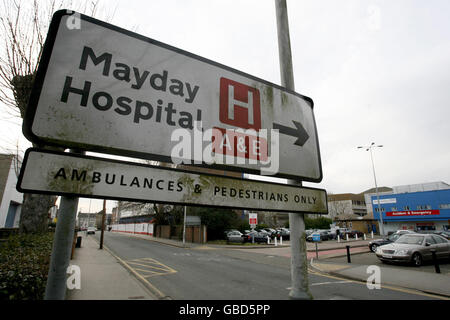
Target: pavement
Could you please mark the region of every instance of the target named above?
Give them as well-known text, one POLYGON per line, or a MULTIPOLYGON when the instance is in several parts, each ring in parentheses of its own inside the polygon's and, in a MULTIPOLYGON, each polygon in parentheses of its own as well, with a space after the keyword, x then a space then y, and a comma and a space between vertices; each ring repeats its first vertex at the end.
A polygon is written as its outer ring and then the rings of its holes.
POLYGON ((75 248, 74 257, 70 262, 71 265, 76 265, 80 267, 81 275, 81 288, 77 289, 67 290, 66 296, 66 300, 155 300, 158 298, 142 284, 122 263, 119 258, 114 256, 112 252, 108 251, 105 246, 101 251, 98 241, 92 235, 86 236, 84 232, 79 232, 77 235, 82 236, 81 248, 75 248))
MULTIPOLYGON (((70 263, 80 267, 82 274, 81 279, 81 289, 75 289, 68 291, 67 300, 85 300, 162 299, 156 293, 155 288, 146 288, 144 281, 138 281, 139 277, 124 262, 105 247, 103 251, 99 249, 99 244, 93 236, 83 236, 81 248, 75 249, 74 259, 70 263)), ((365 240, 354 240, 337 242, 329 241, 319 243, 317 253, 314 243, 307 243, 307 256, 312 269, 327 274, 353 280, 365 282, 371 274, 368 270, 369 265, 350 263, 343 263, 331 258, 346 256, 346 245, 350 246, 351 255, 362 254, 369 252, 368 243, 371 239, 365 240)), ((396 268, 385 266, 380 266, 381 286, 392 286, 416 290, 450 299, 450 274, 440 274, 418 271, 412 267, 396 268)), ((265 244, 251 246, 183 243, 176 240, 157 238, 145 235, 126 234, 122 236, 132 236, 173 246, 188 248, 219 248, 246 250, 250 249, 254 252, 290 257, 290 241, 284 241, 283 245, 265 244)))
MULTIPOLYGON (((382 287, 392 286, 421 291, 427 293, 450 298, 450 275, 433 273, 404 269, 384 267, 379 267, 380 271, 380 283, 382 287)), ((369 271, 369 265, 340 264, 324 261, 319 261, 312 259, 311 264, 312 268, 332 275, 363 282, 367 282, 368 278, 373 274, 373 271, 369 271)))

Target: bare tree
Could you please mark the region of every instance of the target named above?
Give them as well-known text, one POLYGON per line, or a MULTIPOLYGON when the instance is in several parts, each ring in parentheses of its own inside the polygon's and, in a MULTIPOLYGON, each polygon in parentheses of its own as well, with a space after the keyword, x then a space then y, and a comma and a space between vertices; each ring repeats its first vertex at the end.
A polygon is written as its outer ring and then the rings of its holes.
MULTIPOLYGON (((3 0, 0 5, 0 101, 6 108, 6 112, 13 117, 24 118, 34 79, 41 57, 46 35, 53 13, 60 9, 70 9, 80 12, 85 12, 91 16, 96 15, 99 8, 98 1, 86 1, 80 2, 74 7, 71 1, 59 1, 53 0, 41 1, 3 0)), ((21 212, 20 227, 20 232, 31 233, 47 231, 48 210, 54 205, 56 197, 43 195, 25 194, 21 212)))
POLYGON ((336 199, 332 193, 328 193, 328 201, 329 213, 328 215, 334 220, 341 218, 341 219, 352 216, 351 215, 351 201, 347 200, 340 200, 336 199))

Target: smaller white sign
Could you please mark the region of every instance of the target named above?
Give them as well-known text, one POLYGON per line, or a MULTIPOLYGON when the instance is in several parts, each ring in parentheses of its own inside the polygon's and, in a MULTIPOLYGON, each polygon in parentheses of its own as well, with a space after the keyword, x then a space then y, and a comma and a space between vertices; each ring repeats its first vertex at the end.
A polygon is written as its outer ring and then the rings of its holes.
POLYGON ((258 225, 257 217, 257 213, 249 213, 249 223, 251 227, 252 228, 256 227, 257 223, 258 225))
POLYGON ((200 174, 171 168, 151 166, 143 164, 46 150, 28 149, 25 155, 17 187, 18 191, 23 192, 39 193, 120 200, 178 204, 187 205, 270 211, 315 213, 322 214, 328 214, 326 190, 302 187, 206 174, 200 174))
MULTIPOLYGON (((396 198, 388 198, 386 199, 380 199, 379 202, 381 204, 391 204, 396 203, 396 198)), ((373 205, 378 204, 378 200, 373 200, 373 205)))

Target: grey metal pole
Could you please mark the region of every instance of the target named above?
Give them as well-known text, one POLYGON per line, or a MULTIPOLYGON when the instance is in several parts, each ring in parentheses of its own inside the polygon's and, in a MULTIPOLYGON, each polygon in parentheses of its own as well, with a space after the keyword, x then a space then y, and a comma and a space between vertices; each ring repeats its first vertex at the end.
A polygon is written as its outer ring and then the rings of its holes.
POLYGON ((380 214, 380 235, 383 236, 384 234, 384 229, 382 213, 380 203, 379 194, 377 184, 375 169, 373 158, 372 149, 373 145, 371 145, 370 148, 370 152, 372 165, 374 178, 375 185, 377 198, 379 214, 380 214))
POLYGON ((46 287, 45 294, 45 300, 65 300, 66 290, 67 269, 69 265, 75 228, 76 213, 78 205, 78 198, 68 197, 61 197, 59 214, 54 237, 50 265, 46 287))
MULTIPOLYGON (((290 299, 303 299, 301 300, 313 299, 309 290, 308 275, 308 269, 304 215, 296 213, 289 213, 291 252, 291 279, 292 283, 289 295, 290 299)), ((275 0, 278 40, 279 55, 281 79, 281 85, 290 90, 295 91, 290 41, 288 20, 286 0, 275 0)), ((302 181, 288 180, 288 183, 302 186, 302 181)))
POLYGON ((105 224, 106 212, 106 201, 104 198, 103 203, 102 221, 101 231, 100 244, 99 249, 103 249, 104 235, 105 224))
POLYGON ((183 229, 183 246, 185 246, 186 234, 186 206, 184 206, 184 214, 183 229))
POLYGON ((67 269, 69 265, 74 235, 76 219, 76 214, 78 206, 78 198, 62 196, 61 198, 59 214, 54 237, 50 263, 44 299, 47 300, 64 300, 66 295, 67 269))

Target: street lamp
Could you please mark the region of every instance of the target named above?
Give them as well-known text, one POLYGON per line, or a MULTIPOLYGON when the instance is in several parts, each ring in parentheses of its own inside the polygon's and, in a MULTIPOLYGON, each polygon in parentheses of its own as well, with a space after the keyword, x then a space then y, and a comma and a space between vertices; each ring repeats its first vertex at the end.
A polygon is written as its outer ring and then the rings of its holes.
POLYGON ((380 216, 380 223, 381 221, 380 228, 380 233, 383 237, 384 234, 383 219, 382 215, 383 216, 380 205, 379 195, 378 190, 374 163, 373 159, 372 148, 378 147, 380 148, 384 146, 382 145, 375 145, 375 143, 373 141, 370 146, 359 146, 356 148, 361 149, 366 149, 366 151, 370 151, 371 158, 373 171, 374 178, 376 191, 378 206, 378 208, 380 216))

